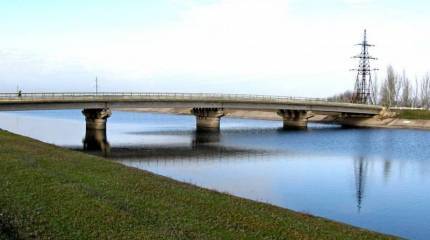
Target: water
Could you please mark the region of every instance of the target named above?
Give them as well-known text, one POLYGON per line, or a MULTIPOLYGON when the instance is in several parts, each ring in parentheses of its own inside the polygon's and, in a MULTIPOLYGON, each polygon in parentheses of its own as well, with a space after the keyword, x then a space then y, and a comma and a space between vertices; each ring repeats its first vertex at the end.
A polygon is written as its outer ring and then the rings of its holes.
POLYGON ((47 142, 77 150, 105 156, 126 165, 147 170, 182 181, 252 199, 378 231, 414 239, 428 239, 430 235, 430 132, 413 130, 361 129, 344 129, 337 126, 312 124, 308 131, 283 131, 279 129, 281 122, 223 118, 221 134, 202 134, 194 131, 195 117, 142 113, 114 112, 108 123, 107 136, 99 132, 85 133, 85 121, 79 111, 30 111, 17 113, 0 113, 0 128, 35 138, 47 142))

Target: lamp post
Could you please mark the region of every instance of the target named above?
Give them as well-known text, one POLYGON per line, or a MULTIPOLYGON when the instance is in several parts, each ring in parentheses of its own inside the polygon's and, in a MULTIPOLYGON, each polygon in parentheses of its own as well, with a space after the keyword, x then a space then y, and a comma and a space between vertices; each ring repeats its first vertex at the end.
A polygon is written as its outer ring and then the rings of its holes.
POLYGON ((96 90, 96 95, 98 95, 98 77, 96 77, 95 82, 96 86, 95 84, 96 90))

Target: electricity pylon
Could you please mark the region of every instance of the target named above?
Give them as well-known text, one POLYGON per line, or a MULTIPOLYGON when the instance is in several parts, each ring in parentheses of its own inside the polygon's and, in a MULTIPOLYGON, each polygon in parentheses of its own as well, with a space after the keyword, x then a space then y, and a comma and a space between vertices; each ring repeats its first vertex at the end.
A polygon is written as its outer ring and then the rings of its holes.
POLYGON ((359 59, 359 64, 358 68, 351 70, 357 71, 357 75, 356 80, 354 91, 352 98, 352 103, 369 104, 373 104, 371 96, 372 92, 372 76, 371 72, 379 69, 372 69, 370 65, 370 60, 376 60, 378 59, 369 55, 369 47, 373 47, 376 45, 369 44, 367 40, 367 33, 364 29, 364 37, 362 42, 357 45, 362 47, 362 51, 359 55, 352 57, 359 59))

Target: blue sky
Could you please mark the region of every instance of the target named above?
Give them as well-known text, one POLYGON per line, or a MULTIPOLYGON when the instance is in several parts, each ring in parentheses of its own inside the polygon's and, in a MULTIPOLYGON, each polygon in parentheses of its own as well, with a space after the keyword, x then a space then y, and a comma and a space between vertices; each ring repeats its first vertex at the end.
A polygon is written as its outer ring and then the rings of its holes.
POLYGON ((267 94, 318 97, 328 96, 352 88, 354 83, 354 75, 348 70, 357 64, 350 57, 360 51, 352 45, 359 42, 364 28, 368 29, 370 41, 378 46, 371 52, 380 59, 374 65, 382 69, 377 76, 379 80, 383 79, 386 66, 390 63, 401 72, 404 68, 412 78, 420 77, 430 70, 427 58, 430 54, 430 31, 428 25, 430 18, 426 13, 430 6, 429 1, 369 0, 202 0, 124 0, 62 1, 0 0, 0 92, 15 91, 18 86, 25 91, 94 91, 94 78, 99 77, 101 89, 107 91, 147 91, 212 92, 267 94))

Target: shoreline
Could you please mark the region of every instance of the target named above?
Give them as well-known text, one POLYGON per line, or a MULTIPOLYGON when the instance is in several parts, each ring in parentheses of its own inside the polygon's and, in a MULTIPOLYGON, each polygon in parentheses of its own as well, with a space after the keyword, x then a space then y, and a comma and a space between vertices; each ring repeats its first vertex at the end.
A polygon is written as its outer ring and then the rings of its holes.
POLYGON ((259 239, 263 238, 308 239, 396 239, 395 237, 381 234, 353 226, 271 205, 250 200, 181 182, 146 171, 128 167, 109 160, 62 148, 8 132, 0 130, 0 179, 2 183, 0 187, 0 236, 27 238, 80 239, 120 238, 135 239, 175 239, 179 238, 208 239, 235 239, 242 238, 259 239))
MULTIPOLYGON (((312 123, 331 124, 337 124, 354 127, 371 128, 405 129, 430 130, 430 120, 413 119, 389 118, 381 119, 377 116, 369 118, 351 118, 344 120, 336 120, 333 116, 327 115, 315 115, 307 120, 312 123)), ((259 111, 237 110, 225 110, 225 116, 223 117, 242 119, 249 119, 275 121, 282 121, 281 117, 277 115, 276 111, 259 111)), ((132 112, 156 113, 182 115, 191 115, 191 109, 182 108, 178 109, 170 108, 159 109, 155 108, 147 108, 145 109, 122 109, 119 111, 132 112)))

